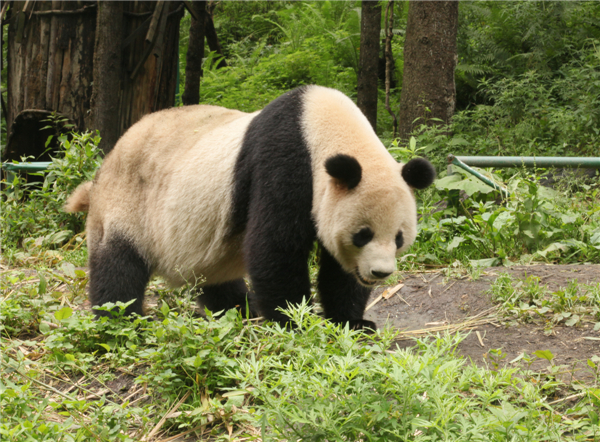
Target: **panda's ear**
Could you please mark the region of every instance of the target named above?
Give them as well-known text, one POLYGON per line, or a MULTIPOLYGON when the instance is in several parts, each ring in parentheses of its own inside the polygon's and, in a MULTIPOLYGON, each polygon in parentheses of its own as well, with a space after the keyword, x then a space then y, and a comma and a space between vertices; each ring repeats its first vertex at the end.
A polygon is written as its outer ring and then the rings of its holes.
POLYGON ((340 184, 350 190, 356 187, 360 183, 362 176, 362 169, 358 161, 354 157, 343 154, 339 154, 327 159, 325 163, 325 167, 328 174, 336 180, 340 184))
POLYGON ((428 161, 422 158, 414 158, 402 166, 401 174, 406 183, 410 186, 416 189, 424 189, 432 184, 436 176, 436 171, 432 164, 428 161))

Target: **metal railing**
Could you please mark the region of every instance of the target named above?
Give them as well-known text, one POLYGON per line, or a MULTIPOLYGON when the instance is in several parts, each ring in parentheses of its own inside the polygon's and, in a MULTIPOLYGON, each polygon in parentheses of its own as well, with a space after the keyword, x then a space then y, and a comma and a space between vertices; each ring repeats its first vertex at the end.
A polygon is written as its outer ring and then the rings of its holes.
POLYGON ((504 157, 500 156, 496 157, 486 156, 456 156, 451 154, 447 156, 448 168, 448 174, 452 174, 452 165, 459 167, 471 174, 486 184, 499 191, 506 197, 510 196, 509 191, 494 182, 469 166, 482 167, 538 167, 542 168, 551 167, 576 168, 593 168, 600 169, 600 157, 524 157, 512 156, 504 157))

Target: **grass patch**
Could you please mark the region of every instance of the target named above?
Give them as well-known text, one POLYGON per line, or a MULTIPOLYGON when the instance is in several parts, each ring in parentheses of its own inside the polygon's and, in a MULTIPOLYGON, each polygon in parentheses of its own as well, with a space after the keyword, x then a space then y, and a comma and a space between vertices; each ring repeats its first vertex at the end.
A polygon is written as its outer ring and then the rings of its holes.
POLYGON ((242 318, 231 310, 218 319, 192 316, 192 286, 180 291, 167 304, 164 292, 151 320, 147 318, 94 320, 88 311, 78 307, 83 298, 84 276, 64 263, 61 267, 5 271, 2 275, 2 372, 0 407, 4 410, 0 433, 5 441, 138 441, 145 437, 158 442, 181 433, 216 440, 419 440, 600 440, 597 410, 600 394, 597 386, 578 387, 576 401, 561 401, 564 392, 553 378, 518 369, 485 369, 458 357, 455 350, 463 335, 438 335, 435 339, 416 340, 416 349, 395 350, 396 331, 385 329, 370 337, 332 324, 313 314, 307 305, 292 309, 295 331, 242 318))
POLYGON ((544 325, 548 333, 552 332, 553 326, 560 324, 568 326, 576 326, 588 323, 594 324, 594 330, 600 330, 600 283, 587 285, 578 284, 576 280, 571 281, 567 287, 552 291, 542 284, 540 278, 531 275, 521 279, 515 279, 507 273, 501 273, 490 288, 493 301, 499 303, 501 312, 504 316, 525 322, 536 322, 544 325))

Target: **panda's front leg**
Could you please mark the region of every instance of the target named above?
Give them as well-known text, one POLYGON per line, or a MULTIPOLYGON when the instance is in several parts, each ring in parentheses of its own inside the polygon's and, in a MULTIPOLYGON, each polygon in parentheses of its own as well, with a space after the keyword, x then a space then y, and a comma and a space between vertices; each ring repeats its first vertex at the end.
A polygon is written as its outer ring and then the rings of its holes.
POLYGON ((343 324, 348 323, 351 329, 376 329, 376 324, 372 321, 363 319, 366 304, 372 289, 360 285, 355 276, 345 271, 331 254, 321 244, 320 249, 320 269, 318 277, 318 290, 320 298, 326 317, 334 322, 343 324))
POLYGON ((311 238, 280 238, 275 229, 268 233, 264 232, 260 233, 254 228, 246 237, 244 247, 244 253, 249 276, 252 284, 253 298, 259 313, 267 319, 285 325, 289 323, 290 318, 282 313, 278 308, 287 308, 289 304, 301 304, 304 298, 308 301, 311 295, 308 265, 308 257, 313 243, 311 238))

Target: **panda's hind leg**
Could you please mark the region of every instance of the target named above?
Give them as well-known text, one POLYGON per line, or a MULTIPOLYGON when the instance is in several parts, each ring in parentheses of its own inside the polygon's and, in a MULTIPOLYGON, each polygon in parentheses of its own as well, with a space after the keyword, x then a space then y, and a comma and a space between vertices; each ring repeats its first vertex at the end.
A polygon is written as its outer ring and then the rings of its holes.
POLYGON ((212 312, 225 311, 234 308, 238 308, 245 317, 247 313, 247 306, 250 306, 249 316, 253 316, 253 310, 250 305, 249 291, 243 278, 241 278, 221 284, 213 285, 207 285, 202 287, 202 293, 198 300, 199 304, 207 308, 212 312))
POLYGON ((346 272, 329 252, 321 244, 320 249, 320 269, 318 277, 318 285, 319 297, 326 317, 334 322, 342 324, 348 323, 351 329, 376 329, 376 324, 371 321, 362 319, 371 289, 360 285, 354 276, 346 272))
MULTIPOLYGON (((89 296, 92 306, 100 306, 108 302, 115 303, 119 301, 125 303, 135 300, 125 311, 126 316, 132 313, 143 315, 143 301, 145 289, 151 275, 150 267, 132 243, 122 236, 114 234, 91 246, 89 250, 89 296)), ((93 309, 96 316, 108 316, 111 312, 93 309)))

